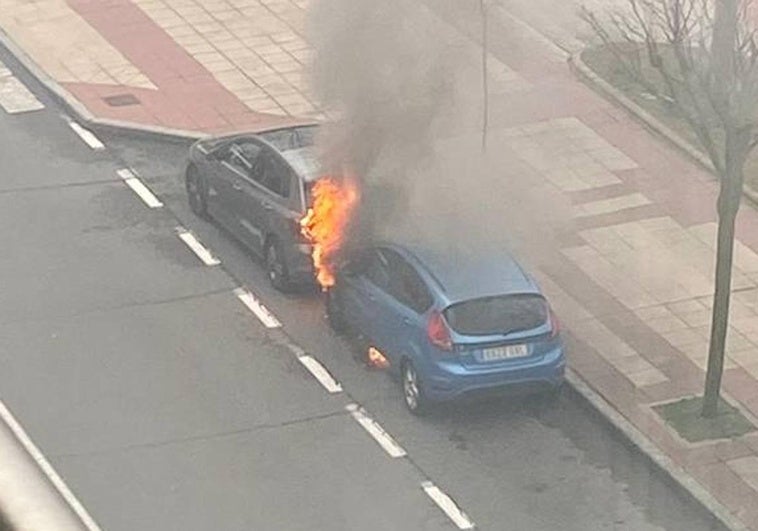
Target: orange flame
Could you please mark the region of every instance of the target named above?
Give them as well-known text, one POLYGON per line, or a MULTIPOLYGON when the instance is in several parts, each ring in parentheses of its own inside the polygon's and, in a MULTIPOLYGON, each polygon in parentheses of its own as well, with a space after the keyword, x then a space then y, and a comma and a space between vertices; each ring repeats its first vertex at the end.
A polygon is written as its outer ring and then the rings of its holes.
POLYGON ((388 359, 377 349, 374 347, 368 347, 368 362, 370 366, 380 369, 384 369, 388 368, 390 364, 388 359))
POLYGON ((309 209, 300 222, 302 234, 313 244, 312 258, 316 272, 317 280, 323 289, 333 286, 335 282, 333 258, 343 245, 348 224, 359 196, 355 182, 351 179, 343 179, 339 180, 327 177, 319 180, 314 184, 312 191, 313 206, 309 209))

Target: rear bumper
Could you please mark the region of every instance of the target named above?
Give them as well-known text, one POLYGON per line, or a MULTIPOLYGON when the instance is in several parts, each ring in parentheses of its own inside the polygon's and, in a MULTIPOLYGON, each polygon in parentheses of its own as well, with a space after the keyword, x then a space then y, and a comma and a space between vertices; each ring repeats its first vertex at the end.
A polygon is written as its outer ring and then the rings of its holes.
POLYGON ((459 364, 442 362, 432 365, 425 375, 424 391, 428 399, 434 401, 445 401, 492 394, 526 394, 556 389, 561 386, 564 380, 566 363, 563 346, 559 345, 534 363, 488 371, 474 370, 468 369, 459 364))

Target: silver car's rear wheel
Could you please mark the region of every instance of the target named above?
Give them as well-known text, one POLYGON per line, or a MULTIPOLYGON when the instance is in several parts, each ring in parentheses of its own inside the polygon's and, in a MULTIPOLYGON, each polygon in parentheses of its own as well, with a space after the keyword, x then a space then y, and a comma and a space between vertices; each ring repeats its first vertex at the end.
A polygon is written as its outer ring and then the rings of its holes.
POLYGON ((292 287, 289 277, 289 271, 286 264, 283 251, 278 240, 274 239, 267 245, 266 252, 266 266, 269 279, 274 288, 283 292, 289 291, 292 287))

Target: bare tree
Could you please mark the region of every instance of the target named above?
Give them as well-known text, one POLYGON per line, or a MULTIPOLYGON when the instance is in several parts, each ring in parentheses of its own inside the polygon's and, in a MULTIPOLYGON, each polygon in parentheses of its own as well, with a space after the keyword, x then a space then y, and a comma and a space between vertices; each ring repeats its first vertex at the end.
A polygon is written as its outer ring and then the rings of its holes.
POLYGON ((714 301, 702 416, 711 418, 717 414, 723 368, 730 302, 735 223, 741 200, 746 160, 758 141, 758 45, 748 17, 749 0, 628 0, 628 9, 614 12, 602 17, 583 8, 582 15, 627 73, 647 91, 668 102, 689 127, 708 157, 719 179, 720 191, 717 203, 718 227, 714 301))

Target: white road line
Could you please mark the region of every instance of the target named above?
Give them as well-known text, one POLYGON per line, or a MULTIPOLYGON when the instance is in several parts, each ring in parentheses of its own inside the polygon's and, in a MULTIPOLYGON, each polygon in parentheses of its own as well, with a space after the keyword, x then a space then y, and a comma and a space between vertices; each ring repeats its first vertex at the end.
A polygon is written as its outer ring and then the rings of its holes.
POLYGON ((39 110, 45 107, 36 97, 21 81, 17 79, 9 69, 0 65, 0 105, 9 114, 28 112, 39 110))
POLYGON ((75 496, 52 466, 2 401, 0 401, 0 419, 9 427, 13 434, 51 482, 64 500, 69 505, 89 531, 101 531, 101 529, 88 512, 75 496))
POLYGON ((279 320, 250 292, 242 288, 238 288, 233 291, 240 300, 262 323, 266 328, 279 328, 282 326, 279 320))
POLYGON ((310 355, 297 356, 300 362, 321 384, 328 392, 333 394, 342 392, 342 386, 338 383, 321 363, 310 355))
POLYGON ((426 493, 435 503, 455 524, 458 528, 463 530, 474 529, 475 525, 470 519, 449 496, 436 486, 430 481, 424 481, 421 485, 423 489, 426 493))
POLYGON ((142 200, 149 208, 158 208, 163 207, 163 204, 150 190, 130 169, 125 168, 117 170, 117 173, 124 181, 142 200))
POLYGON ((365 411, 356 404, 350 404, 345 408, 351 412, 352 416, 376 441, 391 457, 396 458, 403 457, 407 455, 405 450, 375 421, 368 416, 365 411))
POLYGON ((181 227, 177 227, 176 231, 178 236, 194 253, 205 265, 212 266, 220 264, 220 262, 192 233, 181 227))
POLYGON ((84 128, 80 125, 73 121, 68 121, 69 125, 72 130, 90 147, 95 150, 100 150, 105 149, 105 145, 90 131, 84 128))

